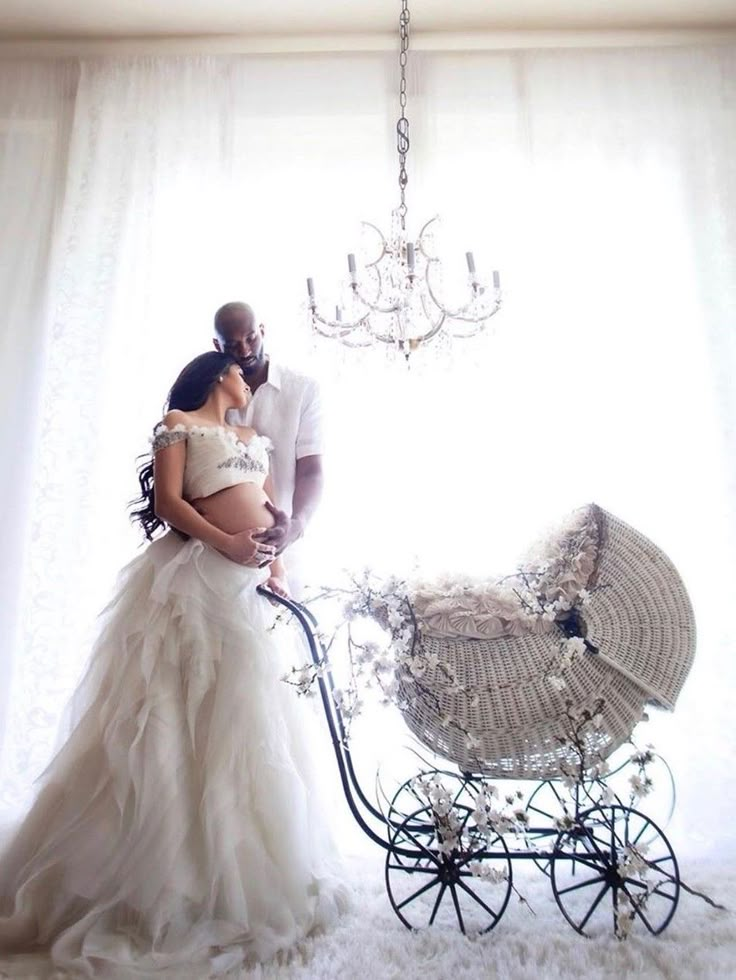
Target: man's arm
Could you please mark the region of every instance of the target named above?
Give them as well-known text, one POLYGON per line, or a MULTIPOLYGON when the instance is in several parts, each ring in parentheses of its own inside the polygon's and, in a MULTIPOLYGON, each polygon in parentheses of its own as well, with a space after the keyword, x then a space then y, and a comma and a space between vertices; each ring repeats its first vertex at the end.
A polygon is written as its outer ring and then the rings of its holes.
POLYGON ((301 407, 295 449, 295 476, 290 515, 268 504, 275 520, 275 526, 258 539, 276 546, 277 555, 301 536, 321 499, 323 484, 322 451, 323 447, 321 398, 318 385, 311 379, 306 386, 301 407))
MULTIPOLYGON (((323 482, 322 455, 310 455, 296 460, 295 473, 295 487, 292 499, 292 512, 291 517, 268 500, 265 504, 274 517, 276 525, 262 533, 254 535, 260 542, 275 546, 277 556, 302 536, 307 525, 318 505, 322 494, 323 482)), ((272 497, 272 490, 269 477, 265 486, 266 492, 272 497)))
POLYGON ((322 459, 321 455, 309 455, 296 460, 295 487, 292 502, 291 526, 296 525, 296 530, 291 540, 295 540, 302 535, 309 521, 313 515, 321 499, 323 488, 323 478, 322 459))

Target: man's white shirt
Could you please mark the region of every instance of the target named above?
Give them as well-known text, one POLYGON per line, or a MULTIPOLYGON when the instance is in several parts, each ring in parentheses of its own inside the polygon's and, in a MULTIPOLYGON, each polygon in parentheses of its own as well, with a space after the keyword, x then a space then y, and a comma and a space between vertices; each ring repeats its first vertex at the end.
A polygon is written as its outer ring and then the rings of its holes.
MULTIPOLYGON (((296 461, 303 457, 323 454, 322 409, 317 383, 311 378, 269 360, 268 378, 257 390, 245 409, 228 412, 228 424, 251 426, 258 433, 271 439, 274 448, 271 457, 271 471, 276 505, 291 516, 295 485, 296 461)), ((299 541, 285 552, 287 572, 291 580, 301 549, 299 541)))

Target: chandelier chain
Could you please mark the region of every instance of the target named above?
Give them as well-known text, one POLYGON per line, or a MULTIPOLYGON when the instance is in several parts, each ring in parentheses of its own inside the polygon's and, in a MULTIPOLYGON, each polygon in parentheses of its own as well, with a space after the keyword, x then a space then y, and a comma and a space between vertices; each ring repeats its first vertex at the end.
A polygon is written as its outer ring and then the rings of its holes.
POLYGON ((410 147, 409 132, 409 121, 406 115, 407 95, 406 69, 408 60, 410 15, 408 5, 408 0, 403 0, 399 22, 400 48, 399 60, 400 74, 399 101, 401 114, 397 122, 397 148, 399 159, 399 175, 398 180, 400 191, 400 205, 398 210, 401 220, 402 228, 404 227, 407 210, 406 199, 406 188, 408 181, 408 176, 406 166, 406 158, 410 147))

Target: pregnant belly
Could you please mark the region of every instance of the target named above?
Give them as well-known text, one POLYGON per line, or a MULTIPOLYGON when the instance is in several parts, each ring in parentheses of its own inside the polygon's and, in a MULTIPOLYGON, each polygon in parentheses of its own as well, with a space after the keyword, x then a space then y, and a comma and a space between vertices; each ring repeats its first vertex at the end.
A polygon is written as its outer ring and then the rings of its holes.
POLYGON ((230 534, 258 527, 271 527, 275 523, 272 515, 265 505, 269 498, 262 488, 251 482, 226 488, 208 497, 191 500, 192 506, 211 523, 223 531, 230 534))

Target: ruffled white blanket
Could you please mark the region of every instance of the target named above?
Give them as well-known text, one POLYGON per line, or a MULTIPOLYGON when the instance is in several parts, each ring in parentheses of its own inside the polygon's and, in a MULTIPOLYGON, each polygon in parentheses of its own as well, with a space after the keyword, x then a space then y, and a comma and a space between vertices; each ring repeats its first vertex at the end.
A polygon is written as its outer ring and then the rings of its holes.
POLYGON ((416 581, 409 584, 410 597, 420 629, 428 635, 485 639, 534 633, 545 633, 554 630, 553 621, 530 611, 528 597, 531 591, 542 603, 562 598, 572 602, 589 584, 596 568, 600 539, 599 511, 595 504, 589 504, 572 512, 565 520, 532 546, 521 561, 518 571, 511 575, 484 580, 449 578, 431 581, 416 581))

